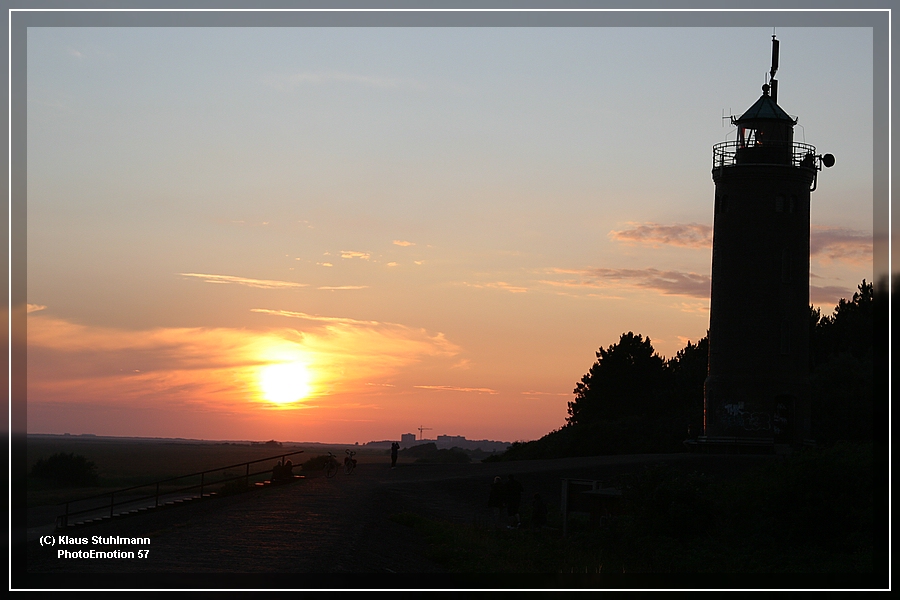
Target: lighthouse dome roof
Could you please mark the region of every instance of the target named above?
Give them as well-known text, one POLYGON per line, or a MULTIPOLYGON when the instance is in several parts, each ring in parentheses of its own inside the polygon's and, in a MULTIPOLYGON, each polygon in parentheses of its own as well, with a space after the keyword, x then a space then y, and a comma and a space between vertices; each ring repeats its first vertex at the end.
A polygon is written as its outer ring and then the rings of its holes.
POLYGON ((740 123, 745 121, 766 120, 776 120, 787 121, 794 124, 796 120, 791 118, 772 98, 768 93, 768 86, 766 85, 762 96, 739 118, 735 122, 740 123))

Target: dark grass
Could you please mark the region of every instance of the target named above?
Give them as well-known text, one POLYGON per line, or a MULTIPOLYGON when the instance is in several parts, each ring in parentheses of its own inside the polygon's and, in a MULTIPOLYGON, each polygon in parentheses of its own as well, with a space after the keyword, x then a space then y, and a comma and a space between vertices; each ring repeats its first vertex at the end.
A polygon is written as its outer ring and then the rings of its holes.
MULTIPOLYGON (((62 486, 29 475, 26 488, 26 502, 28 507, 53 505, 67 501, 207 470, 274 456, 303 449, 305 453, 290 457, 296 464, 308 456, 322 452, 323 447, 307 447, 300 445, 285 445, 278 447, 262 444, 213 442, 205 441, 148 440, 129 438, 99 438, 72 436, 29 436, 27 440, 27 463, 29 471, 38 461, 59 453, 71 453, 84 457, 96 466, 97 479, 93 485, 72 485, 62 486)), ((244 474, 243 469, 232 469, 208 475, 210 481, 244 474)), ((182 480, 173 484, 162 484, 161 492, 171 491, 200 481, 198 476, 195 481, 182 480)), ((271 465, 260 463, 251 466, 251 471, 270 469, 276 463, 274 458, 271 465)))
POLYGON ((877 533, 873 505, 873 456, 871 444, 838 444, 831 448, 805 451, 729 479, 714 478, 659 465, 619 480, 623 490, 623 514, 599 526, 583 518, 570 516, 567 539, 562 538, 560 513, 551 511, 547 528, 531 531, 529 508, 522 510, 526 528, 509 530, 503 522, 498 529, 487 517, 469 525, 444 521, 409 512, 393 515, 392 520, 415 529, 429 545, 429 558, 453 573, 544 573, 567 574, 635 573, 840 574, 873 574, 883 566, 875 541, 877 533))

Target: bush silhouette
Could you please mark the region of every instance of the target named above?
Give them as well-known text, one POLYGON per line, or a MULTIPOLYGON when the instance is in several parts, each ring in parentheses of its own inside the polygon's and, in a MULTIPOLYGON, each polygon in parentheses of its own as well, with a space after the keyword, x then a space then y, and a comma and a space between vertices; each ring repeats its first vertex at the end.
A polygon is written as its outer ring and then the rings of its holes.
POLYGON ((414 458, 416 463, 468 463, 472 461, 467 453, 461 449, 456 447, 449 449, 438 449, 433 441, 429 443, 421 444, 407 448, 401 451, 402 455, 407 458, 414 458))
POLYGON ((99 479, 95 463, 83 456, 72 453, 56 453, 46 459, 41 458, 32 466, 31 473, 33 477, 46 480, 60 486, 79 486, 98 485, 99 479))
POLYGON ((326 455, 318 455, 311 458, 302 463, 301 470, 306 471, 312 471, 323 470, 329 457, 326 455))

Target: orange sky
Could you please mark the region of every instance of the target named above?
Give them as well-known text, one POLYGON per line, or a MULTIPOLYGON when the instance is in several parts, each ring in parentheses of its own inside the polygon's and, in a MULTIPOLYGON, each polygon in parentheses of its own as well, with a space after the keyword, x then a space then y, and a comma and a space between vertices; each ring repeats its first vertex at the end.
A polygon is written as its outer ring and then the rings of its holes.
MULTIPOLYGON (((35 28, 28 34, 28 432, 202 438, 345 442, 395 439, 424 425, 439 434, 508 441, 534 439, 563 425, 574 386, 595 360, 595 351, 630 330, 648 337, 665 357, 703 336, 707 328, 713 187, 710 175, 711 146, 734 135, 722 122, 723 106, 738 114, 756 100, 769 59, 771 28, 270 28, 35 28), (695 79, 685 65, 705 65, 695 79), (724 46, 745 52, 709 53, 724 46)), ((837 156, 837 166, 821 174, 813 196, 810 295, 826 314, 864 278, 872 280, 872 34, 869 28, 781 28, 780 104, 802 124, 797 136, 837 156), (843 48, 833 61, 808 60, 822 48, 843 48)))

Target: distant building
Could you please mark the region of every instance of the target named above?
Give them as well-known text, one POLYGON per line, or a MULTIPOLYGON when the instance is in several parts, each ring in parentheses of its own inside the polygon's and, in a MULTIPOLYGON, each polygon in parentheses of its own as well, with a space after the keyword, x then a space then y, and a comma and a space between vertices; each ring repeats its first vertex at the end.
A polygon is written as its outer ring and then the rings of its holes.
MULTIPOLYGON (((485 452, 503 452, 512 444, 508 442, 491 440, 468 440, 464 436, 448 435, 438 435, 436 440, 429 440, 435 442, 438 449, 442 449, 459 448, 465 450, 474 450, 479 449, 485 452)), ((418 442, 423 444, 423 441, 418 442)))
MULTIPOLYGON (((401 435, 400 446, 404 449, 424 444, 433 443, 439 449, 459 448, 465 450, 480 450, 488 453, 503 452, 511 446, 510 442, 490 440, 467 440, 464 436, 452 435, 440 435, 435 439, 417 439, 414 433, 406 433, 401 435)), ((369 441, 364 445, 370 448, 390 448, 393 441, 389 440, 369 441)))
POLYGON ((466 444, 467 439, 463 436, 438 435, 436 441, 437 448, 442 448, 463 447, 462 444, 466 444))

